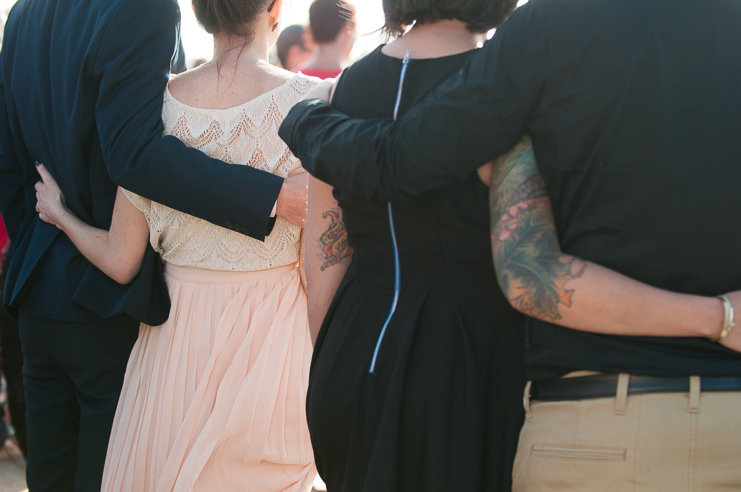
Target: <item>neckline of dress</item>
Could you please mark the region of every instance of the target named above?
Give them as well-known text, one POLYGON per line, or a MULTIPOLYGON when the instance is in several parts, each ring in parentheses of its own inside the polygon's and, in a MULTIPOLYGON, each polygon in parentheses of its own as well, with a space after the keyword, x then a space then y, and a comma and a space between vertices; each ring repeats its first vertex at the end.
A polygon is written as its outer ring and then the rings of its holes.
POLYGON ((213 113, 214 112, 225 112, 239 110, 256 104, 266 97, 290 84, 296 80, 302 74, 296 74, 278 86, 255 97, 245 102, 238 105, 226 108, 203 108, 190 105, 178 100, 170 91, 168 83, 165 89, 165 92, 168 97, 179 105, 192 111, 213 113))
MULTIPOLYGON (((443 61, 466 55, 471 55, 482 48, 473 48, 473 49, 438 57, 424 58, 410 58, 410 63, 413 62, 417 63, 422 62, 428 62, 443 61)), ((382 58, 401 63, 403 62, 403 57, 401 58, 384 53, 383 49, 387 44, 383 44, 379 46, 374 50, 379 53, 382 58)))

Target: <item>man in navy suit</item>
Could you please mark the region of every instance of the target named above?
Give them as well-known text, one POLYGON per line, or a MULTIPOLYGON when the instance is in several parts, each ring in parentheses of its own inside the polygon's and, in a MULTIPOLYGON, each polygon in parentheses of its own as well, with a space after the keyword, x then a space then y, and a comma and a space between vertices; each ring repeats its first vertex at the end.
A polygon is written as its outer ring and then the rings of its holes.
POLYGON ((246 166, 225 165, 163 134, 161 115, 163 95, 179 45, 179 8, 174 0, 19 0, 8 16, 0 63, 0 210, 15 248, 9 267, 3 305, 19 318, 25 361, 24 373, 28 407, 29 455, 26 467, 29 491, 98 491, 111 427, 128 357, 138 332, 138 321, 157 326, 168 318, 169 302, 161 268, 154 251, 149 249, 139 276, 129 285, 118 285, 89 263, 57 228, 41 221, 35 212, 36 161, 43 162, 58 182, 72 211, 87 223, 103 229, 110 226, 117 185, 156 201, 262 241, 271 232, 274 212, 297 224, 305 217, 305 183, 300 177, 287 180, 246 166))

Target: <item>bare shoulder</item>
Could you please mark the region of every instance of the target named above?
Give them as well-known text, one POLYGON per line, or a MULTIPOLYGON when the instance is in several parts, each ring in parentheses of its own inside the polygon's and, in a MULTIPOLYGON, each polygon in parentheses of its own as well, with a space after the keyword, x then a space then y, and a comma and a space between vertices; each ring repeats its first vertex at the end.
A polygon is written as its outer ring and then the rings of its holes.
POLYGON ((212 61, 173 77, 170 81, 168 87, 173 97, 184 104, 205 109, 225 109, 239 106, 252 100, 267 92, 271 91, 298 77, 296 74, 261 61, 254 63, 240 61, 236 67, 228 65, 217 66, 216 62, 212 61))
POLYGON ((168 89, 171 95, 180 102, 196 107, 209 107, 209 104, 216 89, 215 78, 217 76, 216 67, 209 64, 204 64, 176 75, 172 76, 168 84, 168 89))
POLYGON ((292 81, 292 89, 303 95, 322 82, 319 78, 297 73, 287 71, 281 68, 266 64, 265 70, 266 79, 271 87, 268 90, 285 85, 287 82, 292 81))
POLYGON ((296 73, 284 69, 267 63, 260 63, 257 68, 262 71, 267 81, 272 81, 275 87, 279 86, 291 79, 295 78, 296 73))
POLYGON ((263 62, 259 68, 263 75, 251 83, 261 87, 260 93, 269 92, 282 87, 284 96, 290 100, 295 99, 296 103, 313 88, 322 81, 318 78, 290 72, 278 67, 263 62))

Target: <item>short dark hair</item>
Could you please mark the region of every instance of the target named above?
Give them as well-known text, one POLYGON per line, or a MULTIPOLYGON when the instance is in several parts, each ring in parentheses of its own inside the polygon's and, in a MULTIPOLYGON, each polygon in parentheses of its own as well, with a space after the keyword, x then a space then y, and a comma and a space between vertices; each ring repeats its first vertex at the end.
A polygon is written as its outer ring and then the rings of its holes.
POLYGON ((304 27, 296 24, 295 25, 291 25, 282 30, 277 40, 276 45, 277 53, 282 67, 286 68, 286 65, 289 52, 292 46, 297 45, 304 51, 307 50, 303 37, 304 31, 304 27))
POLYGON ((500 25, 514 10, 517 5, 517 0, 383 0, 383 5, 386 21, 384 29, 392 35, 398 35, 403 34, 405 27, 415 22, 419 24, 431 23, 442 20, 459 20, 465 23, 470 31, 480 33, 485 32, 500 25))
POLYGON ((354 5, 345 0, 315 0, 311 5, 309 11, 309 23, 315 43, 329 43, 335 41, 338 35, 347 22, 353 19, 356 11, 354 5))
POLYGON ((267 9, 271 0, 191 0, 196 18, 201 26, 210 34, 224 33, 244 37, 251 43, 253 33, 251 26, 256 21, 258 14, 267 9))

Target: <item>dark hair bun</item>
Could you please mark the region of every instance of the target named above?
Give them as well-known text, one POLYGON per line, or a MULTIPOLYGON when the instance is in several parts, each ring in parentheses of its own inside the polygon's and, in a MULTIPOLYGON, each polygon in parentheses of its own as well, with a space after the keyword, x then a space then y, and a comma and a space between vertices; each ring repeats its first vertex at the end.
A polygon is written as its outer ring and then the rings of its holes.
POLYGON ((192 0, 195 15, 200 25, 210 34, 226 33, 247 38, 251 37, 252 33, 251 26, 255 21, 260 13, 268 7, 270 0, 192 0))
POLYGON ((473 32, 485 32, 500 25, 516 8, 517 0, 383 0, 383 7, 386 19, 385 31, 397 35, 403 34, 405 26, 410 25, 415 21, 420 24, 436 22, 442 20, 458 20, 466 23, 469 30, 473 32))

